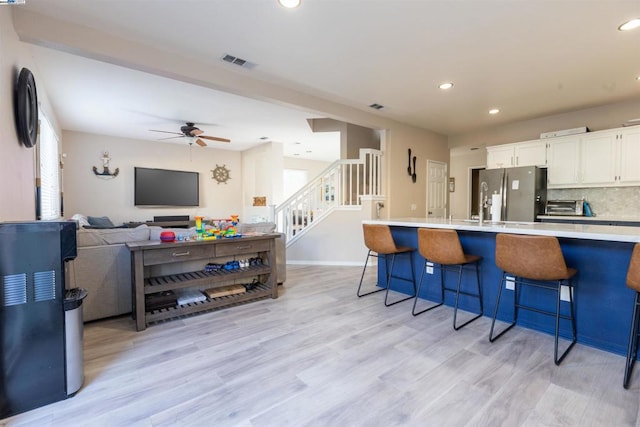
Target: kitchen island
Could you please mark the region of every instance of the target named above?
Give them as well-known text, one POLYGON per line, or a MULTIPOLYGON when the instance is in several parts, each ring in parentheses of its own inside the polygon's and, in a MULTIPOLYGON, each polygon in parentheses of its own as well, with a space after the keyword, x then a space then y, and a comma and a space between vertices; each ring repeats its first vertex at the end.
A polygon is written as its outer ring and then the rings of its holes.
MULTIPOLYGON (((423 218, 400 218, 396 219, 363 221, 368 224, 385 224, 390 226, 397 245, 417 247, 417 228, 423 227, 457 230, 465 252, 484 257, 480 264, 481 284, 483 291, 484 315, 491 317, 493 313, 502 272, 495 264, 495 234, 502 233, 554 236, 559 239, 567 265, 577 269, 574 295, 579 343, 622 355, 626 354, 628 337, 633 305, 634 292, 626 287, 626 275, 634 244, 640 241, 640 227, 634 227, 576 224, 507 222, 497 224, 486 222, 481 225, 476 221, 427 219, 423 218)), ((552 334, 555 320, 529 311, 520 311, 518 325, 552 334)), ((521 296, 530 304, 551 308, 555 305, 554 294, 540 289, 527 289, 521 296)), ((432 274, 425 273, 423 288, 420 297, 434 301, 439 299, 439 269, 435 269, 432 274)), ((498 314, 498 319, 507 321, 512 318, 512 290, 506 290, 498 314)), ((392 280, 391 289, 411 294, 411 286, 405 282, 392 280)), ((416 252, 413 267, 418 281, 424 264, 424 259, 416 252)), ((460 308, 475 311, 478 303, 461 296, 460 308)), ((463 275, 463 287, 475 285, 471 271, 463 275)), ((561 335, 568 337, 569 325, 561 321, 561 335)), ((384 277, 386 273, 384 263, 378 263, 378 277, 384 277)), ((453 305, 453 293, 447 293, 445 304, 453 305)), ((409 274, 409 262, 397 264, 409 274)), ((447 276, 448 283, 453 284, 454 277, 447 276)))

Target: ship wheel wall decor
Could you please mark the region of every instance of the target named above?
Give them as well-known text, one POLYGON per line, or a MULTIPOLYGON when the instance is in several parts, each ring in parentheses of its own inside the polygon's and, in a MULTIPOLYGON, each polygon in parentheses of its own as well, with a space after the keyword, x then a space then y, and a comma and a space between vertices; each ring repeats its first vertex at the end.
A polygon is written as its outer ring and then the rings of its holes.
POLYGON ((219 183, 217 184, 223 183, 227 184, 226 183, 230 178, 230 171, 226 168, 226 164, 221 166, 216 164, 216 168, 212 170, 211 169, 212 175, 212 179, 214 179, 219 183))

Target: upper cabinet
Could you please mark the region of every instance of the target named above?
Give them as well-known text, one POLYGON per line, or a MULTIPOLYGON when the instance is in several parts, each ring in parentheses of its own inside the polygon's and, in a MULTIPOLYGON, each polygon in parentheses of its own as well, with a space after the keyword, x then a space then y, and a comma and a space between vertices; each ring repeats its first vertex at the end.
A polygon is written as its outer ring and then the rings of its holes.
POLYGON ((578 135, 552 138, 547 141, 547 148, 548 164, 547 173, 548 187, 571 187, 578 181, 579 177, 578 173, 579 157, 580 139, 578 135))
POLYGON ((546 141, 542 140, 535 140, 511 144, 507 144, 487 147, 487 169, 491 169, 508 167, 527 166, 546 166, 547 162, 546 141))
POLYGON ((548 187, 555 188, 606 187, 619 186, 640 185, 640 171, 637 167, 637 160, 640 155, 640 127, 629 127, 582 134, 548 140, 548 187))
POLYGON ((624 128, 620 131, 619 146, 619 150, 618 183, 624 185, 640 185, 640 169, 638 166, 638 159, 640 159, 640 126, 624 128))

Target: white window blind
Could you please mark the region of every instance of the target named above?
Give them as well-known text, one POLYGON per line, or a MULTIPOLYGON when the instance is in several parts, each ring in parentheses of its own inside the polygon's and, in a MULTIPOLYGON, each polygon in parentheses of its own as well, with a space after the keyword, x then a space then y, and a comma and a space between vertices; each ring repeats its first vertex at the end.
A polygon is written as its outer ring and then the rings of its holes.
POLYGON ((58 139, 52 127, 44 115, 40 112, 39 116, 40 122, 39 157, 40 181, 40 219, 45 220, 58 219, 60 216, 60 189, 59 174, 58 151, 58 139))

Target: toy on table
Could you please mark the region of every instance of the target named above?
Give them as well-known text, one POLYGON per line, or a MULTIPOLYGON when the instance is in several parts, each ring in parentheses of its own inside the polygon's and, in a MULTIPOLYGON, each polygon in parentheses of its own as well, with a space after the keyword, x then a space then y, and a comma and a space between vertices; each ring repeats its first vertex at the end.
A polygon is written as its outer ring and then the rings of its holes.
POLYGON ((194 217, 195 221, 195 226, 198 240, 203 238, 204 231, 203 224, 203 217, 201 216, 196 216, 194 217))

